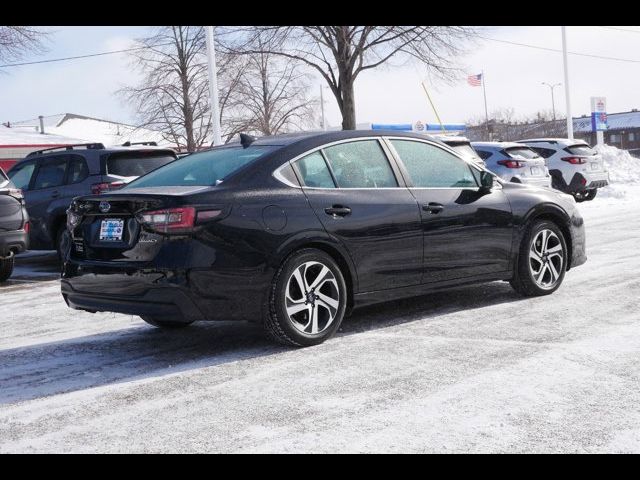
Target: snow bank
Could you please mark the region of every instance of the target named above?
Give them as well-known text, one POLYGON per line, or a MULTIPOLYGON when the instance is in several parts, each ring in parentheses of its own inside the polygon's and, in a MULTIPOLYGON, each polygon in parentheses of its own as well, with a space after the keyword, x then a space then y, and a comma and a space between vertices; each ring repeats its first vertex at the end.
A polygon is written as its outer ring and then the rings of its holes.
POLYGON ((610 175, 610 185, 604 188, 599 189, 598 196, 621 198, 625 197, 629 186, 640 186, 640 159, 631 156, 627 151, 608 145, 596 145, 594 148, 602 157, 610 175))

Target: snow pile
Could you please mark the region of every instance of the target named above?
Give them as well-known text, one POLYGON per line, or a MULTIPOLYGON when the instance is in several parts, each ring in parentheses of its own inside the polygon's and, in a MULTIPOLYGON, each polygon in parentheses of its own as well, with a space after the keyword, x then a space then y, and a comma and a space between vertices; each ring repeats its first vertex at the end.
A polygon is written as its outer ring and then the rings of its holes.
POLYGON ((618 198, 622 198, 626 196, 628 187, 635 186, 640 186, 640 159, 631 156, 627 151, 608 145, 597 145, 593 148, 602 156, 605 165, 609 172, 610 178, 610 185, 604 188, 599 189, 598 196, 602 196, 618 198))

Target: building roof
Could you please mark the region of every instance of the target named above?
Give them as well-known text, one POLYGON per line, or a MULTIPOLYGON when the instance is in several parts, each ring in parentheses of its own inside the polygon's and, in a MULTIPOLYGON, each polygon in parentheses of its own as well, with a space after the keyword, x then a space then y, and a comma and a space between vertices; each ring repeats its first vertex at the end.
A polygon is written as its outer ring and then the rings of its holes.
POLYGON ((35 129, 15 128, 8 128, 0 124, 0 147, 8 148, 9 147, 41 147, 46 148, 47 146, 66 145, 77 143, 84 143, 82 139, 60 135, 47 133, 43 134, 38 133, 35 129))

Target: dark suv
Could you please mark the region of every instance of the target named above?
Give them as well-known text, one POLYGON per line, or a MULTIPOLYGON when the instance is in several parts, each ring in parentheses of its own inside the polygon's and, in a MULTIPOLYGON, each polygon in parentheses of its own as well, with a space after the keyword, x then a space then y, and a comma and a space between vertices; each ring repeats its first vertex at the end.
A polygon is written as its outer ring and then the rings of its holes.
POLYGON ((28 234, 29 224, 23 196, 20 190, 17 190, 0 167, 0 282, 3 282, 9 278, 13 270, 15 254, 23 252, 28 247, 28 234))
POLYGON ((172 149, 160 148, 149 143, 133 144, 128 142, 124 145, 106 148, 102 143, 94 143, 51 148, 30 153, 27 157, 12 167, 8 174, 15 186, 23 191, 31 223, 30 240, 31 248, 37 250, 48 250, 55 249, 59 251, 66 224, 66 210, 74 197, 91 194, 99 194, 120 188, 131 181, 176 159, 176 154, 172 149))

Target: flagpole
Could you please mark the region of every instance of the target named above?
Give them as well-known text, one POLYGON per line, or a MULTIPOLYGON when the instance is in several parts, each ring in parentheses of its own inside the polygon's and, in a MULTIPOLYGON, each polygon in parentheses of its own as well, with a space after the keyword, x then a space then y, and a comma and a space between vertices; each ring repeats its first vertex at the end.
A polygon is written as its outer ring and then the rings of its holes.
POLYGON ((485 111, 486 125, 488 140, 491 141, 491 134, 489 130, 489 120, 488 115, 487 100, 486 96, 485 77, 483 69, 481 72, 482 85, 483 87, 484 103, 485 111))

